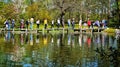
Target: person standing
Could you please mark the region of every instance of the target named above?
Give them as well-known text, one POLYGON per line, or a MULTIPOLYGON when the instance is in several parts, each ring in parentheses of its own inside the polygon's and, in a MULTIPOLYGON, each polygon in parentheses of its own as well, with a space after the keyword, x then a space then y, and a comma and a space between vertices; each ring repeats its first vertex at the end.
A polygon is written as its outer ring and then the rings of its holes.
POLYGON ((44 28, 47 29, 47 19, 45 19, 44 22, 44 28))
POLYGON ((36 22, 37 26, 37 29, 39 29, 40 21, 41 20, 37 20, 36 22))

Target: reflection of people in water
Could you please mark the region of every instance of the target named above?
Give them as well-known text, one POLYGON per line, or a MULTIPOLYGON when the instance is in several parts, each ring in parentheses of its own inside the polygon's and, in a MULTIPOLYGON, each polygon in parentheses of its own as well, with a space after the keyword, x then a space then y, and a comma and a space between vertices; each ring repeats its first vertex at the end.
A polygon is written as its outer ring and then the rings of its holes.
POLYGON ((33 43, 33 34, 30 34, 30 44, 32 47, 33 43))
POLYGON ((71 43, 71 36, 72 35, 68 34, 68 45, 72 44, 71 43))
POLYGON ((51 42, 53 45, 54 42, 53 35, 51 35, 51 42))
POLYGON ((6 31, 8 32, 5 34, 5 40, 8 41, 10 40, 11 36, 9 35, 11 35, 10 31, 6 31))
POLYGON ((57 41, 57 45, 60 46, 60 35, 58 35, 57 41))
POLYGON ((75 45, 75 39, 74 38, 75 36, 73 34, 72 39, 72 44, 73 48, 75 45))
POLYGON ((39 42, 39 34, 37 32, 36 41, 37 45, 39 42))
POLYGON ((43 42, 44 45, 47 45, 47 35, 44 35, 43 42))
POLYGON ((14 35, 14 33, 12 33, 12 44, 15 44, 14 35))
POLYGON ((82 44, 82 35, 83 34, 79 35, 79 45, 81 48, 82 44))
POLYGON ((28 33, 26 33, 25 36, 25 42, 27 45, 28 41, 28 33))
POLYGON ((87 39, 87 44, 90 49, 91 42, 91 38, 89 36, 87 39))
POLYGON ((102 35, 102 46, 106 45, 105 44, 105 37, 106 36, 102 35))
POLYGON ((100 43, 101 43, 100 40, 100 35, 98 33, 96 40, 97 46, 100 47, 101 46, 100 43))
POLYGON ((87 35, 84 35, 83 38, 83 39, 84 44, 87 40, 87 35))
POLYGON ((23 36, 24 38, 23 33, 20 34, 21 45, 23 45, 24 40, 23 36))

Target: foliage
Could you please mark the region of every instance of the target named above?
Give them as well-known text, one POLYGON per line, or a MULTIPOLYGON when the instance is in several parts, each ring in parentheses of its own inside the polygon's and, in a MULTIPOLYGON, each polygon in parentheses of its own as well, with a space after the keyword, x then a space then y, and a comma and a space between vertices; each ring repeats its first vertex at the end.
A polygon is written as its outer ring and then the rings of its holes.
POLYGON ((3 23, 5 19, 11 18, 15 18, 19 20, 21 19, 19 18, 24 18, 26 20, 29 18, 34 17, 36 21, 37 19, 44 20, 46 17, 50 22, 53 19, 57 20, 58 18, 58 17, 62 19, 64 18, 67 23, 67 19, 70 18, 75 17, 76 21, 79 21, 80 18, 84 19, 82 20, 84 21, 88 20, 89 17, 92 20, 102 20, 104 18, 109 20, 109 19, 113 22, 116 23, 116 22, 118 23, 119 18, 118 16, 120 13, 119 11, 120 9, 120 2, 117 0, 9 0, 8 3, 4 2, 4 0, 1 0, 0 5, 0 23, 1 21, 3 23), (112 14, 112 18, 108 18, 111 17, 111 13, 112 14), (113 3, 115 4, 110 4, 113 3), (111 6, 113 7, 110 7, 111 6), (119 10, 118 9, 119 7, 119 10), (2 21, 1 20, 2 18, 2 21))
POLYGON ((115 33, 115 29, 109 28, 107 29, 105 29, 104 32, 111 33, 115 33))
POLYGON ((2 23, 6 20, 4 19, 10 19, 15 18, 15 20, 18 16, 18 12, 16 11, 16 7, 12 4, 11 3, 7 4, 3 3, 0 3, 0 7, 1 5, 0 10, 0 15, 1 19, 0 17, 1 21, 0 19, 0 24, 4 24, 2 23))
POLYGON ((45 8, 40 8, 38 3, 33 3, 33 4, 27 7, 26 10, 26 18, 29 18, 34 17, 36 21, 37 19, 44 20, 46 17, 49 21, 51 18, 47 9, 45 8))

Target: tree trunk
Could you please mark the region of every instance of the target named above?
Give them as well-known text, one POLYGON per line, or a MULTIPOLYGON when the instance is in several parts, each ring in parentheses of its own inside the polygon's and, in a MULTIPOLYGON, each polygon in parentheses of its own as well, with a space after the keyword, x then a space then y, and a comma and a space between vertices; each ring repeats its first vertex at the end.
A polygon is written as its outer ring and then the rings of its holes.
POLYGON ((64 18, 65 12, 62 11, 60 15, 60 21, 63 28, 64 26, 64 18))

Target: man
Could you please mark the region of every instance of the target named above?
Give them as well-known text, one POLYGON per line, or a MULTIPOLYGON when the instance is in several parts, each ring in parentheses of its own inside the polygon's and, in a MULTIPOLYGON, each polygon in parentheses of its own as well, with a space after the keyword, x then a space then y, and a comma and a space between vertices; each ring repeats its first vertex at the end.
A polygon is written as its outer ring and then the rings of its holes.
POLYGON ((37 26, 37 29, 39 29, 40 21, 41 20, 37 20, 36 22, 37 26))
POLYGON ((60 25, 60 19, 58 17, 57 23, 58 29, 60 25))
POLYGON ((45 19, 44 22, 44 27, 46 30, 47 26, 47 19, 45 19))

